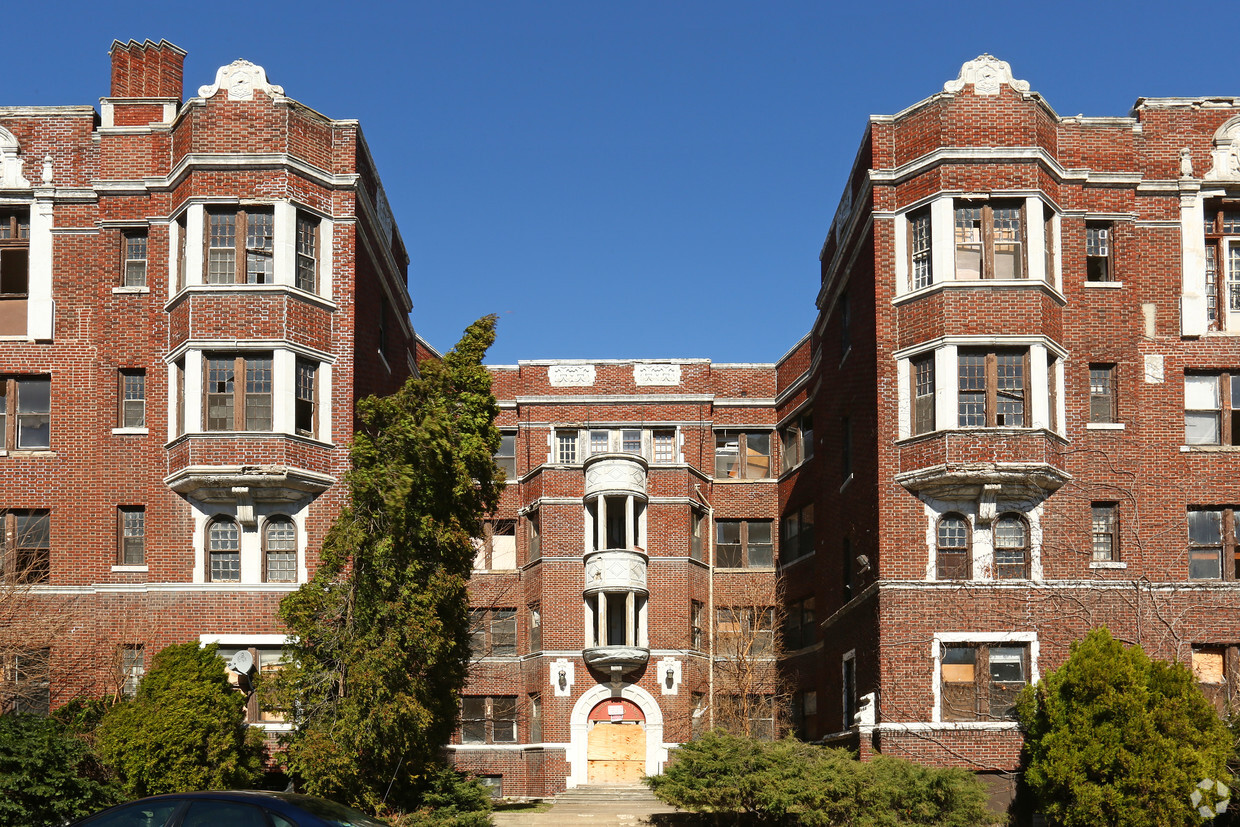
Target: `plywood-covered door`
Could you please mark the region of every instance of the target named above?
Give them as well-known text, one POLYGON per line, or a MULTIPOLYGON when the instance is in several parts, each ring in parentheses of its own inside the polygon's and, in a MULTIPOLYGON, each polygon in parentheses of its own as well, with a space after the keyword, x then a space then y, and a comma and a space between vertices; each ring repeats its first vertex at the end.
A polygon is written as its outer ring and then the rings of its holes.
POLYGON ((645 773, 646 732, 638 722, 596 722, 589 732, 587 748, 588 784, 637 784, 645 773))

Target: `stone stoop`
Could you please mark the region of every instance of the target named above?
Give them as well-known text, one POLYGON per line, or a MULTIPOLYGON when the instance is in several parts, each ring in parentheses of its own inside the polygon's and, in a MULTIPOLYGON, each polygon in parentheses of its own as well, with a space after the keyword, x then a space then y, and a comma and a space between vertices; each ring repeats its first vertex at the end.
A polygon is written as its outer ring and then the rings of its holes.
POLYGON ((549 810, 539 813, 495 813, 492 817, 496 827, 569 827, 573 824, 604 825, 647 825, 651 815, 677 813, 677 809, 658 800, 649 789, 641 785, 597 785, 576 787, 555 797, 553 805, 549 810))

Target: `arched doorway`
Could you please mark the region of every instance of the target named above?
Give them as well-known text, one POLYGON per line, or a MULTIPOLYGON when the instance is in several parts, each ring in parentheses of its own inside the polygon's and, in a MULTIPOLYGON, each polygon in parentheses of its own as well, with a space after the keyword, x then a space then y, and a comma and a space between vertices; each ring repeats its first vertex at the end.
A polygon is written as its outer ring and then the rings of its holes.
POLYGON ((587 717, 589 728, 587 736, 587 784, 637 784, 645 774, 647 738, 645 716, 638 704, 623 698, 609 698, 595 705, 587 717))

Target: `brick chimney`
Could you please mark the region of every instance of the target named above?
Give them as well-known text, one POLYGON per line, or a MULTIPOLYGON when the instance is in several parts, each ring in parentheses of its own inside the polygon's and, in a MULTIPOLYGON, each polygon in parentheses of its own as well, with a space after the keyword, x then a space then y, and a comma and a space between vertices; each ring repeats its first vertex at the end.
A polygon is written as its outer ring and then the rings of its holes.
POLYGON ((155 43, 148 39, 141 43, 131 39, 126 43, 115 40, 109 51, 111 58, 111 98, 152 98, 175 99, 177 104, 182 103, 184 50, 164 40, 155 43))

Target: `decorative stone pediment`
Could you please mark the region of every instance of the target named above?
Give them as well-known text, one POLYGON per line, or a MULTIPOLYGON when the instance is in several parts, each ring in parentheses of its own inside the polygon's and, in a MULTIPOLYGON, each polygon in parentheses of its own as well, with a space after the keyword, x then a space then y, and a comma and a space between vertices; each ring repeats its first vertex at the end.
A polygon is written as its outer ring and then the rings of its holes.
POLYGON ((1204 176, 1204 180, 1221 180, 1240 181, 1240 116, 1236 116, 1227 121, 1215 132, 1212 150, 1212 167, 1204 176))
POLYGON ((548 368, 548 379, 551 386, 556 387, 591 386, 595 385, 596 373, 594 365, 553 365, 548 368))
POLYGON ((26 189, 31 187, 30 183, 22 174, 22 161, 19 153, 20 149, 17 139, 6 129, 0 126, 0 188, 9 188, 26 189))
POLYGON ((1031 89, 1028 82, 1014 79, 1009 64, 988 54, 984 54, 963 64, 958 78, 944 84, 944 91, 952 94, 959 93, 968 84, 973 85, 975 95, 993 96, 998 94, 1001 86, 1006 85, 1019 92, 1027 92, 1031 89))
POLYGON ((264 68, 243 59, 239 59, 218 69, 214 84, 199 87, 198 96, 205 99, 209 99, 222 89, 226 91, 228 100, 248 101, 253 99, 253 94, 256 89, 261 90, 270 97, 284 96, 284 89, 280 86, 268 83, 264 68))

